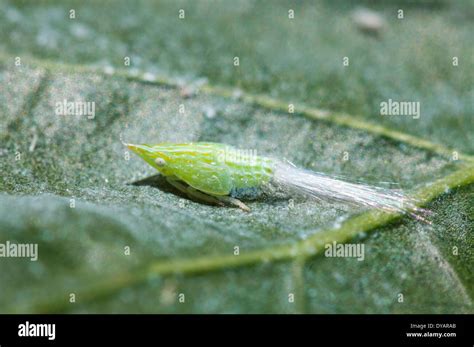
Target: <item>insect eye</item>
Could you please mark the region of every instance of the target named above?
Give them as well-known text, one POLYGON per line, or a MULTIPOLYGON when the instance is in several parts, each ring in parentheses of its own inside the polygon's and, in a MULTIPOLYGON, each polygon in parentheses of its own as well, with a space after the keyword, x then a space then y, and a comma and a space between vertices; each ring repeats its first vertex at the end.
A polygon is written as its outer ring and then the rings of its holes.
POLYGON ((156 165, 160 167, 162 167, 166 165, 166 161, 164 159, 160 158, 156 158, 155 161, 156 165))

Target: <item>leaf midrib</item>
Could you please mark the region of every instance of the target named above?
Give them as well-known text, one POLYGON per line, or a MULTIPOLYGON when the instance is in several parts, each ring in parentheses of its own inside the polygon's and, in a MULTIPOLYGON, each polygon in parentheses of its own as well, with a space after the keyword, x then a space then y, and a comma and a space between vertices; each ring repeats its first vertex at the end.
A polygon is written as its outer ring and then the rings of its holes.
MULTIPOLYGON (((167 261, 145 264, 145 268, 142 272, 133 274, 125 273, 95 284, 82 292, 81 296, 85 301, 99 298, 110 294, 125 287, 136 285, 153 276, 161 276, 179 273, 190 275, 207 272, 271 261, 276 262, 290 259, 294 259, 294 264, 296 269, 303 267, 306 260, 320 253, 326 243, 334 241, 341 242, 346 242, 361 232, 368 231, 383 226, 400 218, 400 214, 387 214, 374 211, 369 211, 349 219, 338 228, 327 229, 317 233, 308 239, 281 246, 274 246, 244 253, 238 256, 220 255, 167 261)), ((395 131, 341 114, 337 114, 313 108, 295 105, 295 113, 314 120, 323 120, 347 127, 365 131, 380 136, 387 137, 414 147, 426 150, 448 157, 454 153, 451 149, 407 134, 395 131)), ((474 180, 474 157, 469 155, 458 152, 459 158, 470 164, 462 164, 457 171, 434 182, 428 182, 427 186, 415 192, 414 196, 419 199, 419 206, 424 205, 443 194, 447 188, 452 189, 471 184, 474 180)), ((240 97, 241 101, 261 107, 287 113, 288 103, 265 96, 242 93, 240 97)), ((31 58, 25 60, 44 68, 48 71, 65 70, 69 72, 86 72, 104 73, 95 68, 81 65, 72 65, 31 58)), ((140 77, 130 75, 127 71, 119 70, 114 75, 143 83, 162 85, 174 88, 180 85, 171 78, 167 77, 158 77, 154 82, 146 81, 140 77)), ((40 312, 63 311, 70 309, 69 305, 58 298, 34 305, 35 310, 40 312)), ((225 97, 233 97, 235 90, 230 88, 208 85, 204 85, 199 90, 205 93, 225 97)), ((300 282, 296 287, 304 285, 300 282)), ((293 277, 299 277, 296 272, 293 277)))
MULTIPOLYGON (((348 114, 329 111, 307 106, 303 103, 294 104, 295 108, 294 115, 300 115, 315 120, 325 121, 353 129, 362 130, 375 135, 392 139, 398 142, 404 143, 413 147, 426 150, 440 155, 447 158, 451 158, 456 151, 459 161, 465 161, 470 163, 474 163, 474 156, 416 136, 402 132, 392 130, 377 124, 364 120, 358 118, 348 114)), ((238 89, 217 85, 205 84, 196 88, 196 90, 208 94, 229 98, 235 98, 237 93, 240 101, 258 106, 264 108, 284 113, 288 113, 288 106, 292 102, 287 102, 264 95, 250 94, 238 89)), ((95 73, 108 76, 111 74, 96 67, 92 67, 87 65, 73 64, 58 62, 28 56, 23 58, 23 62, 30 62, 51 72, 56 71, 62 71, 72 73, 95 73)), ((136 73, 132 74, 128 71, 123 69, 116 69, 112 75, 145 84, 160 85, 172 88, 178 88, 182 86, 178 80, 169 76, 155 76, 154 81, 143 77, 147 72, 136 73)), ((13 61, 14 57, 1 51, 0 54, 0 59, 13 61)))
MULTIPOLYGON (((176 274, 183 275, 194 275, 231 268, 270 262, 278 262, 291 259, 297 260, 303 265, 305 261, 321 253, 325 245, 334 241, 338 243, 345 243, 361 233, 370 231, 396 221, 403 216, 399 214, 391 214, 375 211, 369 211, 346 220, 339 228, 330 228, 317 233, 307 239, 289 244, 264 248, 248 252, 241 252, 239 256, 230 255, 206 256, 144 264, 144 270, 140 272, 117 274, 91 286, 80 293, 83 302, 100 299, 116 292, 126 287, 134 286, 144 282, 151 278, 176 274)), ((414 195, 418 200, 418 206, 423 206, 446 192, 446 188, 453 189, 474 183, 474 166, 468 166, 434 182, 427 186, 416 191, 414 195)), ((35 312, 59 312, 71 310, 71 306, 62 298, 54 298, 33 306, 35 312)), ((463 286, 462 281, 458 284, 463 286)))

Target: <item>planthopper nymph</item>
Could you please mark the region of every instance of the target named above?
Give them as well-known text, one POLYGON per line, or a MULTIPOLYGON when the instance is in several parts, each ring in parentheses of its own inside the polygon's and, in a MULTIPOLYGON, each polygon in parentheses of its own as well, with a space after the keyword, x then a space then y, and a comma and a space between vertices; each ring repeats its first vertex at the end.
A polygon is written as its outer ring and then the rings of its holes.
POLYGON ((264 156, 257 156, 253 151, 245 151, 220 143, 198 142, 194 143, 161 143, 154 145, 140 144, 124 144, 131 150, 137 154, 160 173, 172 186, 197 200, 220 205, 230 204, 248 212, 250 208, 239 199, 247 192, 271 185, 281 188, 290 194, 297 194, 316 199, 323 199, 348 203, 390 212, 407 213, 419 219, 424 219, 421 215, 425 210, 418 208, 413 200, 405 195, 400 191, 350 182, 329 176, 325 174, 298 168, 291 163, 264 156))

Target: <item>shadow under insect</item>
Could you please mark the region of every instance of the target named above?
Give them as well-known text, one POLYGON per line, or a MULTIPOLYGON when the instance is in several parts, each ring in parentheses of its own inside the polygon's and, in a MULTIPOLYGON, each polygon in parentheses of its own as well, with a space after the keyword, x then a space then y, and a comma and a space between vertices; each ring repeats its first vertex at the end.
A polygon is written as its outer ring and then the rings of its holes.
MULTIPOLYGON (((200 199, 192 196, 170 184, 166 177, 160 174, 156 174, 133 182, 127 183, 127 185, 140 186, 149 186, 160 190, 167 193, 172 193, 178 197, 187 199, 207 205, 214 206, 218 205, 218 204, 200 199)), ((238 198, 247 201, 263 201, 270 202, 275 201, 288 200, 289 197, 281 194, 271 194, 263 189, 257 188, 246 188, 244 189, 236 189, 231 191, 230 197, 238 198)), ((189 187, 185 182, 181 182, 182 185, 189 187)))
POLYGON ((140 186, 148 186, 160 189, 162 191, 167 193, 171 193, 179 197, 186 198, 190 197, 185 193, 172 186, 163 175, 157 174, 133 182, 127 183, 127 185, 140 186))

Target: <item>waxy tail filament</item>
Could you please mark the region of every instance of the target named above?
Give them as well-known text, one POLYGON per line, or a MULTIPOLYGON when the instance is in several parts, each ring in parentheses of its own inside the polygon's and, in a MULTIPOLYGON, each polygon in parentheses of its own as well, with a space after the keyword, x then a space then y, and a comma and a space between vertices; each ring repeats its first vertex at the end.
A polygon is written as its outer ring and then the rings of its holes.
POLYGON ((359 206, 380 210, 391 213, 395 213, 408 214, 415 218, 430 223, 425 218, 429 211, 416 206, 416 201, 397 190, 390 189, 349 182, 336 178, 330 177, 325 174, 301 169, 286 163, 280 163, 275 167, 274 176, 274 182, 283 188, 295 193, 302 194, 313 198, 346 203, 359 206))

